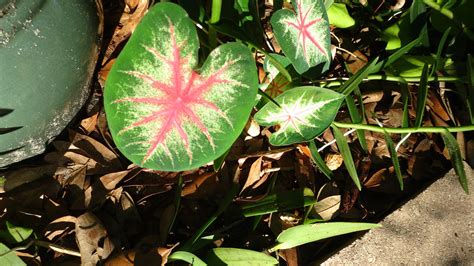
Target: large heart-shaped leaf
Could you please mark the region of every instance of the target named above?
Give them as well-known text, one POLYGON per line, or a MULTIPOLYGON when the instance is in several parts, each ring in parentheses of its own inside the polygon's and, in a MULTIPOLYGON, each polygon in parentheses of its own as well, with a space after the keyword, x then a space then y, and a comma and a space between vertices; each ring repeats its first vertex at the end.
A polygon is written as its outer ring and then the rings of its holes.
POLYGON ((135 163, 148 168, 171 171, 187 170, 198 167, 215 159, 225 152, 240 134, 249 116, 256 99, 258 83, 255 64, 249 49, 241 44, 229 43, 220 46, 211 53, 199 71, 195 70, 198 56, 199 42, 195 26, 187 14, 180 6, 170 3, 159 3, 150 9, 137 28, 118 58, 108 76, 104 98, 109 126, 116 145, 125 156, 135 163))
POLYGON ((261 125, 266 126, 279 125, 280 129, 271 136, 269 140, 271 144, 276 146, 285 145, 308 141, 314 138, 320 134, 327 128, 328 128, 334 119, 345 96, 332 90, 317 87, 307 86, 297 87, 287 91, 274 99, 280 106, 280 107, 271 101, 263 107, 259 112, 255 114, 255 120, 261 125))
POLYGON ((293 5, 296 12, 286 9, 282 9, 275 12, 271 19, 274 34, 284 53, 290 60, 297 72, 301 74, 307 71, 311 68, 323 64, 325 68, 329 63, 331 59, 330 48, 330 32, 327 14, 322 0, 293 0, 293 5))

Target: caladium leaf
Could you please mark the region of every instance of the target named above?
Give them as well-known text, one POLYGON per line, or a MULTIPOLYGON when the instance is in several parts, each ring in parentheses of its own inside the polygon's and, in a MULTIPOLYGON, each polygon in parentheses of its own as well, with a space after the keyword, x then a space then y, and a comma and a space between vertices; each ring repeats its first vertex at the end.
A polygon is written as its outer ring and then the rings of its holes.
POLYGON ((144 17, 113 66, 107 79, 104 100, 109 126, 116 145, 124 155, 134 163, 147 168, 168 171, 177 171, 196 168, 217 158, 229 148, 241 132, 255 103, 258 84, 256 67, 249 48, 235 42, 225 44, 212 51, 198 73, 196 69, 199 45, 196 29, 192 21, 181 7, 172 3, 159 3, 149 10, 148 14, 144 17))
POLYGON ((270 144, 277 146, 286 145, 308 141, 314 138, 320 134, 327 128, 328 128, 334 119, 344 98, 343 95, 332 90, 317 87, 307 86, 302 87, 297 87, 287 91, 274 99, 281 106, 279 107, 272 102, 267 103, 261 110, 255 114, 254 118, 260 125, 267 126, 278 125, 281 127, 269 138, 270 144))
MULTIPOLYGON (((271 60, 266 57, 263 65, 264 69, 268 76, 269 83, 265 84, 262 89, 270 96, 273 98, 279 95, 285 91, 293 87, 292 83, 281 73, 279 71, 274 65, 271 60)), ((272 54, 272 56, 282 64, 285 68, 291 64, 288 58, 277 54, 272 54)))
POLYGON ((330 46, 330 32, 328 19, 325 7, 322 0, 293 0, 294 12, 287 9, 281 9, 274 13, 271 19, 274 34, 284 53, 290 60, 297 72, 301 74, 318 65, 324 64, 324 67, 328 66, 331 59, 330 46))

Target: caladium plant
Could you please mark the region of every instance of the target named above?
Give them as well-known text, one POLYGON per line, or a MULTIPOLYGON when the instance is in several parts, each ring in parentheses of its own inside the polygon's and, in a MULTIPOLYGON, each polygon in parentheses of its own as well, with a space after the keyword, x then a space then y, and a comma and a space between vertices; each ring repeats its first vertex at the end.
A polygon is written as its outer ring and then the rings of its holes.
MULTIPOLYGON (((279 71, 272 63, 267 57, 264 62, 263 67, 267 76, 269 83, 265 84, 262 88, 271 98, 275 97, 279 95, 285 91, 293 87, 292 83, 281 73, 279 71)), ((288 67, 291 63, 287 57, 277 54, 271 54, 284 68, 288 67)))
POLYGON ((273 28, 274 34, 284 53, 290 60, 296 71, 300 74, 307 72, 309 69, 319 65, 324 69, 328 67, 331 59, 330 44, 330 32, 328 19, 325 6, 322 0, 293 0, 294 11, 283 9, 276 11, 271 18, 271 24, 273 28))
POLYGON ((254 118, 260 125, 267 126, 279 125, 279 128, 269 139, 270 144, 277 146, 286 145, 308 141, 313 139, 320 134, 331 125, 344 99, 344 95, 328 89, 310 86, 292 88, 274 99, 280 106, 272 102, 268 103, 255 114, 254 118))
POLYGON ((152 169, 171 171, 185 170, 199 167, 217 158, 229 148, 241 132, 256 101, 258 83, 256 67, 250 49, 238 43, 227 43, 217 48, 212 52, 199 70, 196 69, 198 56, 199 41, 195 26, 184 10, 178 5, 171 3, 160 3, 152 7, 138 26, 113 66, 107 79, 104 100, 109 127, 115 142, 120 151, 135 164, 152 169))

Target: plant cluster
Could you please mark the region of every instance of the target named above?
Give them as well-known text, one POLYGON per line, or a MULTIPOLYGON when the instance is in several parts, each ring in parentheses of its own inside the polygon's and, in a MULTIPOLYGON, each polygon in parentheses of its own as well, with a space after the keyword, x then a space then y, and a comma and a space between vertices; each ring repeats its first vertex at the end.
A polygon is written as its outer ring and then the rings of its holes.
MULTIPOLYGON (((272 131, 267 141, 273 146, 284 146, 307 143, 314 163, 329 179, 333 174, 319 154, 315 139, 330 127, 343 158, 345 167, 357 188, 361 190, 361 184, 348 142, 341 129, 355 128, 362 151, 368 152, 364 131, 383 132, 400 188, 404 185, 397 149, 411 133, 441 133, 463 189, 467 192, 467 181, 458 144, 452 133, 473 130, 474 126, 442 127, 427 127, 422 125, 430 82, 446 78, 438 74, 450 62, 449 58, 442 59, 446 45, 464 38, 472 39, 472 34, 465 20, 449 11, 450 4, 416 0, 399 21, 382 32, 382 37, 388 42, 386 50, 397 50, 382 57, 376 57, 347 79, 337 80, 321 79, 329 68, 332 58, 330 24, 345 28, 353 26, 356 22, 349 15, 345 4, 319 0, 296 0, 283 9, 281 1, 276 1, 270 21, 273 35, 282 52, 277 54, 261 41, 262 31, 255 1, 235 1, 234 10, 237 20, 226 20, 220 16, 225 10, 220 0, 213 0, 209 21, 201 17, 191 18, 185 9, 191 10, 193 5, 185 1, 180 5, 169 3, 159 3, 152 7, 135 31, 115 63, 107 80, 105 94, 105 105, 109 126, 116 145, 125 156, 142 167, 165 171, 181 171, 193 169, 212 162, 218 172, 231 146, 241 134, 249 118, 272 131), (408 109, 411 97, 402 89, 403 106, 402 128, 392 128, 364 123, 362 97, 359 85, 363 82, 374 80, 396 81, 404 86, 414 77, 419 81, 416 105, 416 117, 414 122, 409 120, 408 109), (433 25, 442 33, 435 56, 409 56, 405 54, 428 40, 426 18, 417 38, 406 43, 397 33, 407 25, 417 23, 430 13, 433 25), (259 85, 255 55, 263 55, 267 82, 259 85), (351 115, 352 123, 337 122, 336 117, 341 108, 346 108, 351 115), (418 60, 416 67, 405 67, 402 63, 418 60), (443 27, 435 19, 449 22, 452 27, 443 27), (402 137, 396 146, 393 140, 394 133, 402 137), (219 36, 236 41, 220 41, 219 36), (196 26, 202 30, 200 39, 196 26), (240 27, 232 28, 233 23, 238 23, 240 27), (429 13, 427 7, 434 8, 429 13)), ((358 224, 318 224, 312 225, 301 225, 285 231, 278 236, 276 246, 269 251, 288 248, 333 235, 371 228, 376 225, 358 224)), ((276 262, 261 254, 243 250, 213 249, 213 255, 228 263, 239 256, 268 263, 276 262)), ((196 250, 194 245, 206 227, 169 258, 199 261, 193 254, 184 252, 196 250)), ((469 80, 458 80, 461 84, 472 86, 472 72, 469 80)), ((472 105, 472 91, 467 91, 467 103, 472 105)), ((469 56, 466 71, 473 71, 469 56)), ((245 211, 249 216, 253 215, 249 206, 245 211)))
MULTIPOLYGON (((463 165, 462 136, 472 137, 469 131, 474 130, 474 65, 471 58, 474 27, 468 13, 474 0, 353 1, 315 0, 272 1, 236 0, 228 2, 220 0, 161 1, 146 8, 137 8, 136 13, 146 13, 116 58, 111 60, 112 68, 103 67, 99 76, 105 80, 104 103, 106 118, 96 115, 97 127, 106 144, 93 139, 94 128, 84 134, 71 134, 69 143, 55 142, 55 150, 46 156, 63 160, 68 164, 65 199, 60 198, 77 210, 86 210, 80 217, 67 215, 50 222, 47 228, 53 232, 50 240, 60 239, 52 227, 60 223, 73 224, 80 253, 67 249, 59 249, 64 253, 97 262, 104 258, 112 265, 134 256, 135 264, 140 262, 138 244, 152 238, 152 253, 157 250, 163 262, 184 261, 193 265, 279 264, 278 255, 289 261, 296 247, 334 236, 376 228, 379 224, 350 222, 369 215, 362 213, 354 218, 350 213, 363 193, 391 181, 389 194, 399 196, 414 186, 406 179, 416 171, 424 171, 413 158, 417 148, 451 160, 463 189, 468 193, 468 180, 463 165), (123 229, 121 252, 105 245, 112 237, 106 222, 123 229), (80 193, 67 187, 86 183, 87 178, 96 178, 80 193), (120 154, 110 144, 107 127, 120 154), (389 116, 387 109, 397 109, 396 115, 389 116), (95 224, 92 229, 80 227, 87 224, 95 224), (140 230, 142 225, 153 229, 140 230)), ((27 228, 7 222, 5 230, 0 230, 0 240, 11 245, 40 246, 58 250, 58 246, 43 242, 27 228)), ((11 250, 1 244, 2 258, 18 262, 11 250)), ((48 166, 40 169, 46 174, 58 174, 48 166)), ((10 183, 6 187, 10 192, 18 186, 10 183)), ((112 52, 107 51, 105 56, 109 61, 112 52)))

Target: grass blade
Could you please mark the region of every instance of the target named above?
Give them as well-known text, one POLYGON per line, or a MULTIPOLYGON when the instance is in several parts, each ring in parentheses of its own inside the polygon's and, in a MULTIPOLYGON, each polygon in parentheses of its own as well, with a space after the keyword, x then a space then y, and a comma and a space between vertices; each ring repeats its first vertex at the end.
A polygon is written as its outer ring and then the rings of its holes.
POLYGON ((271 102, 277 106, 281 108, 280 104, 274 100, 271 96, 266 93, 266 92, 259 88, 258 90, 258 94, 260 95, 267 100, 271 102))
MULTIPOLYGON (((362 123, 362 117, 359 112, 359 111, 356 106, 354 100, 349 94, 345 99, 352 122, 358 124, 362 123)), ((369 153, 368 152, 368 149, 364 130, 356 130, 356 133, 358 137, 359 142, 365 154, 369 153)), ((363 104, 360 105, 363 106, 363 104)))
POLYGON ((467 71, 467 78, 468 82, 467 93, 468 109, 469 107, 471 123, 474 123, 474 69, 473 62, 471 54, 468 54, 467 59, 466 65, 467 71))
POLYGON ((424 33, 422 33, 419 37, 404 46, 399 49, 394 53, 384 60, 378 63, 377 64, 374 69, 374 72, 378 72, 387 67, 404 55, 414 47, 418 45, 422 42, 424 37, 424 33))
POLYGON ((245 249, 221 247, 222 248, 215 248, 211 250, 206 259, 207 263, 210 265, 220 266, 221 265, 278 265, 278 261, 273 257, 261 252, 245 249))
POLYGON ((448 37, 451 30, 451 27, 448 27, 444 32, 441 38, 437 48, 436 58, 435 65, 434 65, 430 74, 430 78, 435 72, 435 71, 440 70, 443 68, 442 59, 443 59, 442 54, 445 43, 448 37))
POLYGON ((443 134, 442 132, 442 137, 450 156, 451 162, 455 171, 458 176, 460 184, 466 193, 469 193, 467 176, 466 175, 461 154, 460 149, 457 142, 455 137, 446 129, 443 134))
POLYGON ((308 206, 314 204, 316 200, 312 191, 308 188, 301 188, 296 190, 279 192, 268 195, 262 199, 256 202, 243 206, 242 209, 243 215, 246 217, 250 217, 267 214, 273 213, 279 211, 284 211, 308 206))
POLYGON ((330 222, 328 223, 321 223, 300 225, 284 230, 277 238, 278 244, 268 251, 272 252, 281 249, 288 249, 308 243, 331 237, 364 230, 368 230, 373 228, 382 227, 379 224, 365 223, 337 222, 330 222))
POLYGON ((428 93, 428 64, 425 64, 423 68, 419 86, 418 87, 416 115, 415 126, 417 128, 421 126, 423 120, 424 112, 426 105, 426 101, 428 93))
POLYGON ((334 176, 333 172, 329 169, 325 162, 319 153, 316 145, 314 140, 313 140, 309 142, 309 146, 308 146, 311 153, 311 160, 315 163, 318 168, 328 179, 332 179, 333 175, 334 176))
POLYGON ((224 163, 225 161, 225 159, 230 151, 230 147, 226 152, 216 159, 214 161, 213 168, 215 172, 218 172, 224 163))
POLYGON ((350 149, 346 139, 339 129, 338 129, 334 124, 330 126, 333 128, 333 133, 336 140, 337 145, 341 154, 343 158, 344 164, 352 179, 359 190, 361 190, 361 186, 360 182, 354 162, 353 158, 352 157, 350 149))
POLYGON ((177 252, 173 252, 168 258, 168 261, 176 261, 178 260, 186 262, 194 266, 203 266, 208 265, 198 257, 195 255, 189 252, 181 251, 175 251, 177 252))
POLYGON ((184 183, 182 175, 179 175, 178 181, 176 185, 176 190, 175 192, 173 204, 175 208, 172 219, 167 228, 165 238, 163 242, 166 242, 166 240, 169 236, 172 228, 173 228, 175 222, 179 211, 181 202, 181 198, 183 183, 184 183))
POLYGON ((395 171, 400 187, 400 188, 403 192, 404 187, 403 178, 400 166, 397 152, 395 148, 395 146, 391 137, 389 133, 385 131, 384 132, 384 136, 387 146, 387 148, 390 154, 391 158, 395 171))
POLYGON ((233 183, 231 188, 227 195, 226 195, 224 199, 221 200, 218 210, 211 216, 205 224, 201 226, 198 230, 183 246, 180 250, 183 251, 193 251, 193 247, 195 242, 200 238, 205 231, 218 217, 218 216, 222 214, 232 202, 234 197, 238 195, 239 189, 239 184, 235 183, 233 183))
POLYGON ((356 89, 366 76, 372 73, 376 72, 375 69, 378 61, 378 57, 376 57, 361 69, 355 74, 348 79, 338 90, 338 91, 346 96, 350 95, 354 89, 356 89))
MULTIPOLYGON (((406 83, 400 83, 401 91, 401 95, 403 106, 402 120, 401 124, 403 128, 409 127, 409 111, 408 107, 409 103, 409 95, 408 84, 406 83)), ((406 136, 406 134, 402 134, 401 136, 402 138, 406 136)))

